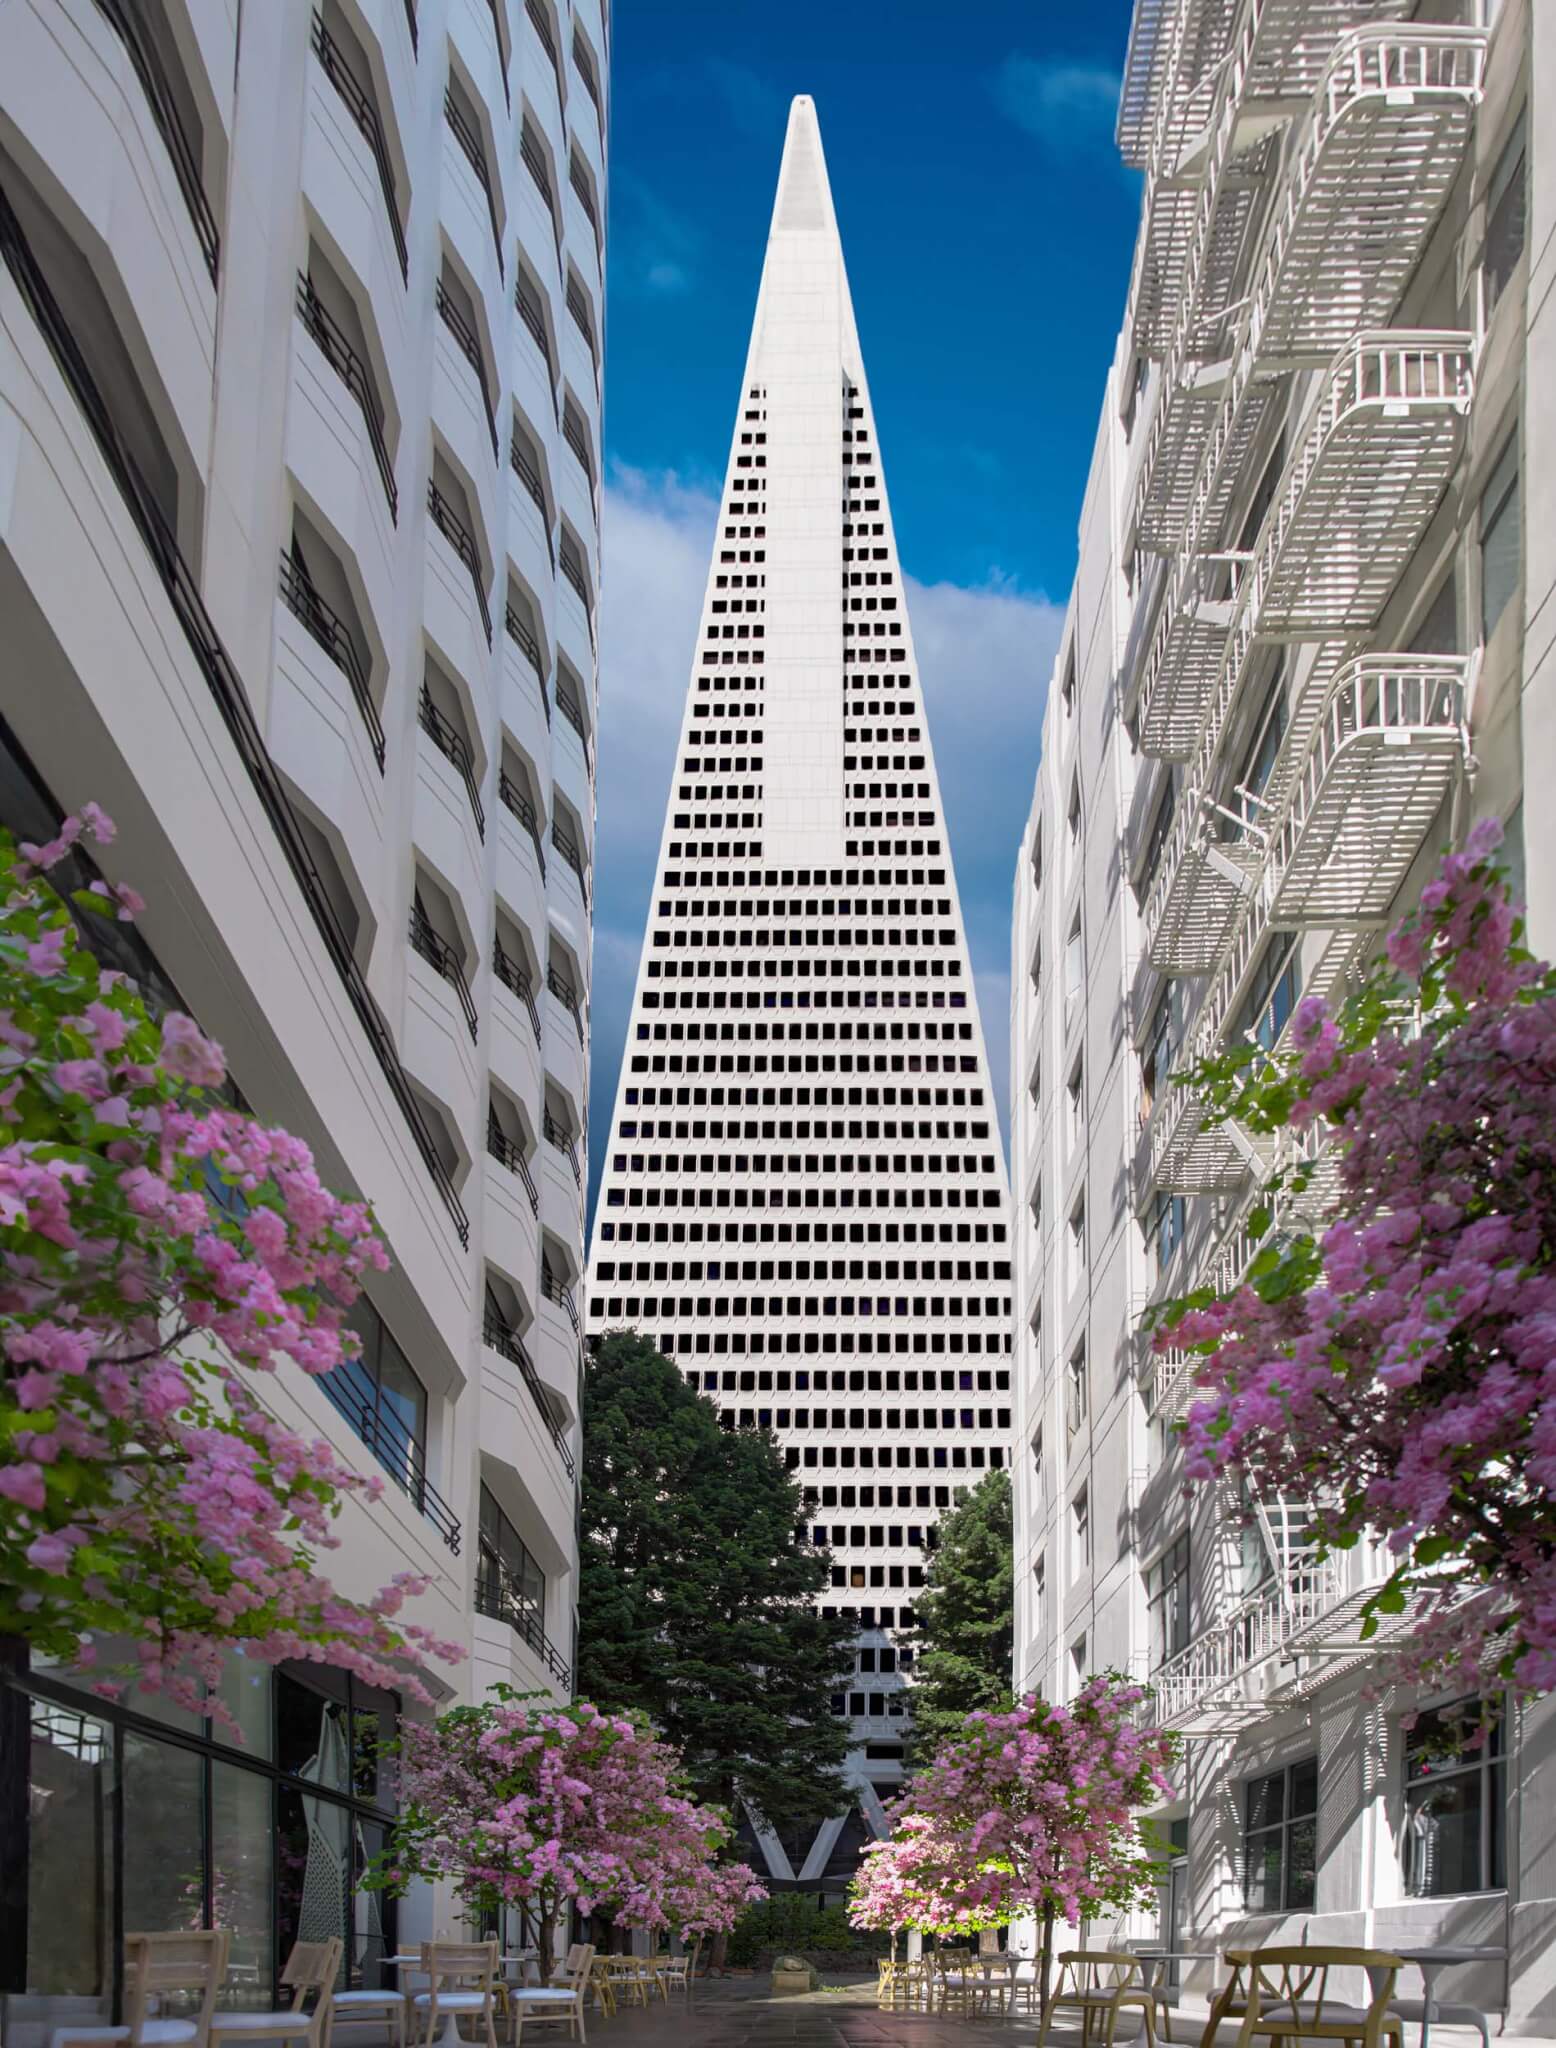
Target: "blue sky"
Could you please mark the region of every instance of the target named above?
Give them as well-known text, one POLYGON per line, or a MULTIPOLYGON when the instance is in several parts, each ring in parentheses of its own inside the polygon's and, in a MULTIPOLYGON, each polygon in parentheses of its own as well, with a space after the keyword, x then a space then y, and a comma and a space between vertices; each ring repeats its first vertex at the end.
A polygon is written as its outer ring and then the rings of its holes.
POLYGON ((817 105, 879 435, 997 1090, 1005 1083, 1010 875, 1035 773, 1043 696, 1074 563, 1076 522, 1106 373, 1126 294, 1140 180, 1120 165, 1111 138, 1130 0, 1094 0, 1083 10, 1038 0, 954 6, 940 0, 791 0, 780 8, 735 0, 664 0, 618 7, 615 19, 606 382, 607 493, 605 510, 592 1117, 596 1167, 605 1139, 790 97, 806 91, 817 105))

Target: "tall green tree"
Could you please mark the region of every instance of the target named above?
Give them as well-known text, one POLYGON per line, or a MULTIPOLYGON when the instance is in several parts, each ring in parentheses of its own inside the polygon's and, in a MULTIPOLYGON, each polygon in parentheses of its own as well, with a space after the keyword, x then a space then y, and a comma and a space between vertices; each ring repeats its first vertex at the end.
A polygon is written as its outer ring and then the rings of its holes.
POLYGON ((1012 1492, 1008 1471, 993 1470, 939 1523, 938 1540, 926 1587, 916 1601, 916 1684, 913 1697, 913 1760, 925 1762, 943 1741, 961 1735, 965 1716, 976 1710, 1007 1712, 1012 1704, 1013 1596, 1012 1492))
POLYGON ((830 1584, 830 1555, 807 1543, 801 1496, 770 1433, 722 1430, 715 1410, 650 1343, 622 1332, 605 1338, 590 1364, 585 1382, 578 1688, 602 1708, 643 1710, 679 1750, 698 1798, 752 1813, 777 1829, 820 1821, 848 1804, 839 1771, 847 1750, 846 1723, 831 1713, 830 1694, 844 1686, 851 1664, 849 1624, 820 1615, 816 1599, 830 1584))

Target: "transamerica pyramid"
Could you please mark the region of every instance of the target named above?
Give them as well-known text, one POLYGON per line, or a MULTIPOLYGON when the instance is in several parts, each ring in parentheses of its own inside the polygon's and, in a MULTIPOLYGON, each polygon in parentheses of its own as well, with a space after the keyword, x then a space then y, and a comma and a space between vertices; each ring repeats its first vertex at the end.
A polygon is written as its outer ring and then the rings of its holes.
POLYGON ((832 1604, 858 1624, 855 1677, 832 1707, 850 1720, 859 1807, 806 1841, 761 1837, 771 1879, 836 1893, 901 1779, 912 1673, 901 1647, 941 1512, 1010 1454, 1011 1228, 993 1096, 865 376, 813 102, 792 105, 600 1192, 591 1257, 589 1333, 632 1327, 649 1336, 734 1428, 772 1428, 804 1488, 812 1540, 832 1553, 832 1604))

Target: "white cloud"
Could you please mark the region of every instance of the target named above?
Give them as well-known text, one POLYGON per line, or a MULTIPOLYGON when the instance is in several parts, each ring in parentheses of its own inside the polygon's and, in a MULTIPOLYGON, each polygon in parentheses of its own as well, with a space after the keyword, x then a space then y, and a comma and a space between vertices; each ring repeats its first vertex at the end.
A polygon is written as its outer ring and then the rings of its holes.
MULTIPOLYGON (((597 836, 593 1112, 596 1147, 603 1148, 658 849, 716 521, 717 498, 710 488, 672 473, 654 475, 617 465, 607 483, 603 519, 599 829, 597 836)), ((1046 686, 1063 621, 1061 608, 997 575, 981 586, 919 582, 908 576, 906 594, 1002 1125, 1006 1117, 1010 892, 1015 853, 1030 805, 1046 686)))
POLYGON ((1014 53, 1007 57, 992 81, 995 101, 1007 116, 1039 141, 1055 147, 1069 147, 1081 143, 1111 144, 1121 84, 1118 74, 1097 64, 1041 60, 1014 53))

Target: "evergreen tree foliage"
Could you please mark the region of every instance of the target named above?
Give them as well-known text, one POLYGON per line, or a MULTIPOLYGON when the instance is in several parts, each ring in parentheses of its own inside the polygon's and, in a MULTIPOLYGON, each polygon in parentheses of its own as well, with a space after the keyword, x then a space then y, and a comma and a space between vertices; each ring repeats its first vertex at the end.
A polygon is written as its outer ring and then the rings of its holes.
POLYGON ((942 1742, 961 1735, 965 1716, 976 1710, 1007 1712, 1012 1704, 1013 1615, 1012 1491, 1008 1471, 993 1470, 941 1520, 927 1586, 916 1601, 917 1682, 913 1696, 912 1757, 925 1762, 942 1742))
POLYGON ((843 1619, 823 1619, 814 1602, 830 1584, 830 1554, 808 1543, 801 1494, 769 1433, 722 1430, 715 1410, 649 1342, 628 1332, 607 1336, 590 1362, 585 1384, 578 1690, 606 1710, 643 1710, 682 1755, 689 1780, 700 1800, 748 1810, 777 1829, 816 1822, 848 1804, 839 1771, 847 1751, 847 1723, 831 1713, 830 1695, 848 1682, 851 1628, 843 1619))

